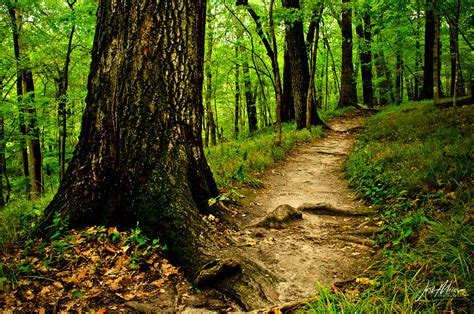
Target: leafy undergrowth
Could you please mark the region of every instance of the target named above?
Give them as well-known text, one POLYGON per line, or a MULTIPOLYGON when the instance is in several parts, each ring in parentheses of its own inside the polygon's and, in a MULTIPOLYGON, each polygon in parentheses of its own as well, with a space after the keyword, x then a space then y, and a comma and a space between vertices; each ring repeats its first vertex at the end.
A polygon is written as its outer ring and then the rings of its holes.
POLYGON ((281 160, 294 148, 296 144, 310 141, 315 138, 323 135, 321 127, 313 127, 311 132, 305 129, 301 130, 295 130, 295 123, 284 123, 282 126, 282 142, 280 147, 274 146, 275 134, 273 128, 268 128, 251 136, 238 138, 239 140, 219 144, 213 147, 210 147, 205 150, 207 159, 219 187, 226 189, 230 188, 237 183, 243 183, 257 186, 261 185, 256 175, 273 165, 276 161, 281 160))
POLYGON ((471 199, 474 168, 474 158, 472 148, 474 144, 474 107, 470 106, 445 109, 437 109, 427 102, 420 102, 391 107, 368 119, 366 127, 358 139, 358 143, 346 163, 346 172, 351 186, 377 210, 382 220, 381 232, 376 238, 381 248, 375 262, 363 275, 367 280, 347 282, 338 288, 320 290, 320 297, 305 309, 315 312, 351 313, 356 312, 398 312, 403 313, 420 312, 470 312, 474 299, 474 287, 472 267, 474 247, 473 204, 471 199))
POLYGON ((126 306, 127 302, 156 302, 163 307, 157 309, 172 311, 185 307, 186 298, 191 299, 195 292, 180 270, 163 257, 163 251, 167 247, 162 247, 158 240, 148 240, 138 228, 127 232, 119 232, 116 228, 92 227, 85 230, 57 231, 48 242, 43 240, 28 241, 24 246, 7 255, 0 257, 0 309, 19 310, 23 312, 42 311, 77 311, 132 310, 126 306), (179 297, 181 303, 174 304, 179 297))

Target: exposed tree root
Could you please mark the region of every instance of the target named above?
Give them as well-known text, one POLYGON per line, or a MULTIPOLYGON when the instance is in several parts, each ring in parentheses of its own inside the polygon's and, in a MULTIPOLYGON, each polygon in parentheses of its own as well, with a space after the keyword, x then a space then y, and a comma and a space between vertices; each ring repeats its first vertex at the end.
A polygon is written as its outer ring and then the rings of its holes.
POLYGON ((369 212, 353 212, 337 208, 330 204, 326 203, 318 203, 314 204, 308 203, 304 203, 297 208, 297 210, 317 215, 323 215, 340 216, 353 217, 368 216, 372 214, 369 212))
POLYGON ((316 153, 323 154, 334 155, 347 156, 347 153, 334 152, 326 151, 315 151, 316 153))
POLYGON ((279 229, 284 228, 287 223, 296 220, 302 219, 302 213, 298 210, 291 206, 286 204, 279 206, 265 217, 265 218, 255 226, 269 228, 274 228, 279 229))
POLYGON ((197 286, 211 285, 215 282, 225 277, 241 270, 239 262, 230 258, 222 260, 218 259, 204 266, 204 267, 198 274, 194 280, 194 285, 197 286))
MULTIPOLYGON (((278 302, 278 294, 277 294, 273 283, 276 279, 273 275, 268 272, 263 271, 263 268, 248 260, 241 258, 239 264, 238 271, 228 273, 226 277, 222 278, 211 285, 219 290, 224 291, 229 295, 240 302, 245 310, 254 310, 260 308, 268 307, 278 302)), ((222 272, 217 272, 218 276, 220 276, 222 272)))

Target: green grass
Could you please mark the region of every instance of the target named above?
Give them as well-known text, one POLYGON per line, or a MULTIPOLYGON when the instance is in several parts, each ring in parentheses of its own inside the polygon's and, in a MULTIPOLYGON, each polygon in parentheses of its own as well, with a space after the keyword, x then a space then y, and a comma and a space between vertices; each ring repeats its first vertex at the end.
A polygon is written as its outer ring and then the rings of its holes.
POLYGON ((289 151, 293 149, 297 143, 306 142, 322 135, 321 127, 313 127, 310 133, 307 129, 296 131, 294 123, 284 123, 282 126, 282 141, 281 146, 277 147, 274 145, 275 135, 273 128, 268 128, 256 134, 247 137, 239 138, 239 140, 220 144, 214 147, 210 147, 205 149, 207 159, 215 178, 219 188, 229 188, 237 182, 241 182, 258 186, 260 183, 256 177, 257 173, 263 171, 273 164, 277 161, 283 159, 289 151))
POLYGON ((474 170, 474 159, 472 147, 474 147, 474 106, 436 109, 428 101, 391 107, 369 118, 352 154, 346 162, 346 174, 352 187, 377 210, 382 220, 382 233, 376 238, 381 248, 376 257, 376 263, 362 276, 370 278, 372 285, 354 284, 340 292, 321 289, 319 297, 304 310, 309 312, 356 313, 390 313, 435 312, 442 311, 469 312, 474 300, 474 286, 472 274, 472 261, 474 249, 473 205, 471 196, 474 170), (446 281, 457 290, 459 297, 417 297, 427 285, 438 286, 446 281))
POLYGON ((338 116, 340 116, 346 113, 356 110, 357 108, 353 106, 348 106, 346 107, 338 108, 332 111, 323 111, 319 113, 320 116, 323 121, 327 121, 332 118, 338 116))
POLYGON ((4 208, 0 210, 0 252, 8 250, 9 246, 17 243, 21 240, 27 239, 32 236, 32 232, 44 209, 49 203, 54 195, 53 193, 48 193, 41 198, 33 200, 21 199, 16 200, 10 203, 4 208))

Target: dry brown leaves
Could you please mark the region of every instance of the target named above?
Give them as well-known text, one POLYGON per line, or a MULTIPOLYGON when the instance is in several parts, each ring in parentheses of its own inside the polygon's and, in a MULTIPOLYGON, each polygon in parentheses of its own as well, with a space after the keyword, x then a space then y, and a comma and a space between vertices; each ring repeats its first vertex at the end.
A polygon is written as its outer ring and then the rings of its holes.
POLYGON ((150 300, 170 290, 177 291, 177 285, 189 287, 189 283, 185 280, 182 272, 162 256, 162 248, 157 242, 148 240, 135 231, 129 232, 119 232, 114 228, 93 227, 82 231, 73 230, 58 239, 48 242, 41 240, 26 243, 7 254, 0 256, 0 310, 41 311, 47 310, 60 311, 97 311, 126 309, 124 304, 129 301, 150 300))

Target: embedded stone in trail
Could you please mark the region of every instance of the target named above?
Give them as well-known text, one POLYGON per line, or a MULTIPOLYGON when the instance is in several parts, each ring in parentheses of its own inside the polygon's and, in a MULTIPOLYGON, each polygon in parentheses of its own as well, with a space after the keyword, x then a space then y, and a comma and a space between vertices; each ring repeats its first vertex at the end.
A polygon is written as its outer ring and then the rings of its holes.
POLYGON ((293 221, 302 219, 302 213, 298 210, 291 206, 287 204, 282 204, 284 205, 280 205, 271 212, 261 221, 256 226, 261 227, 279 229, 285 228, 287 223, 293 221))

